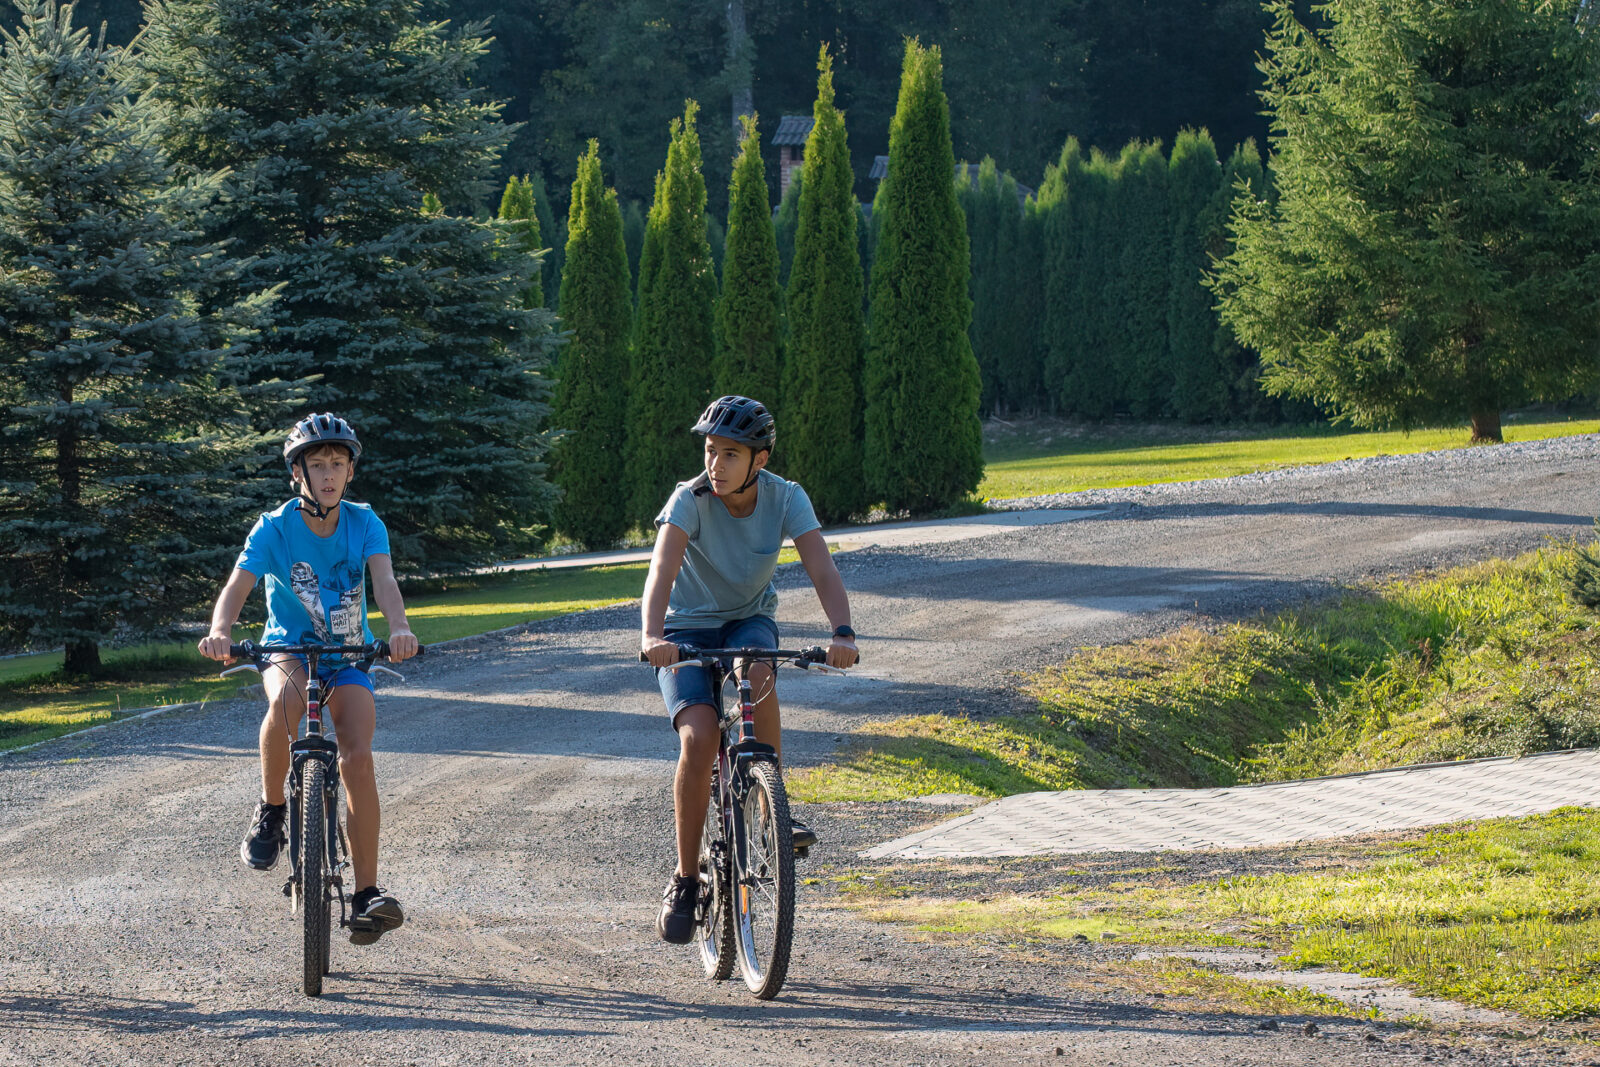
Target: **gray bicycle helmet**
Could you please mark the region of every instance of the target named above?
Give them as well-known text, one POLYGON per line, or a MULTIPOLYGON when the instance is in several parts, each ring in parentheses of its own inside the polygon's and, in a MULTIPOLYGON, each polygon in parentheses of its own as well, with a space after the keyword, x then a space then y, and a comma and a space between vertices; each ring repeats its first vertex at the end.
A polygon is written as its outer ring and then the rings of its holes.
POLYGON ((693 433, 708 436, 713 435, 726 437, 750 447, 755 451, 765 450, 770 451, 775 447, 775 419, 762 403, 746 397, 731 395, 721 397, 710 404, 692 429, 693 433))
POLYGON ((362 447, 353 428, 343 419, 330 413, 310 415, 298 422, 291 430, 283 448, 285 465, 292 473, 294 462, 304 451, 324 445, 341 445, 349 450, 352 462, 358 460, 362 451, 362 447))

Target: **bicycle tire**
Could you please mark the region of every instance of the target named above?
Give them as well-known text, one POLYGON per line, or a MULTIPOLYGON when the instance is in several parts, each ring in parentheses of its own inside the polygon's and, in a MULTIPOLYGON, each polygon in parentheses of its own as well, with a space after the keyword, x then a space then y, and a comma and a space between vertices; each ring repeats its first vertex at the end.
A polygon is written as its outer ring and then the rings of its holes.
POLYGON ((755 762, 748 766, 747 788, 735 827, 743 836, 743 847, 734 850, 734 895, 740 968, 746 985, 758 999, 772 999, 782 988, 790 961, 794 916, 794 861, 792 824, 786 790, 779 770, 773 763, 755 762))
POLYGON ((721 982, 731 977, 736 961, 735 935, 730 887, 731 883, 730 844, 725 837, 718 776, 714 769, 708 809, 703 827, 699 869, 702 885, 700 902, 701 919, 698 929, 701 961, 707 978, 721 982))
POLYGON ((303 955, 303 992, 308 996, 320 996, 325 968, 330 952, 330 910, 324 875, 327 854, 326 821, 325 766, 317 759, 307 759, 302 768, 301 791, 302 830, 299 868, 301 883, 301 902, 304 934, 303 955))

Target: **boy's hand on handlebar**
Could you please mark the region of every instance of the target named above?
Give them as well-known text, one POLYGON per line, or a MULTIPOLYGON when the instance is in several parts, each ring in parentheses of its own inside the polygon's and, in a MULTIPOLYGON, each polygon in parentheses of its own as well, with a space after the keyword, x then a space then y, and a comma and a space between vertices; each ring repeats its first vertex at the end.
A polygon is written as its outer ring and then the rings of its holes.
POLYGON ((231 636, 225 633, 220 634, 213 632, 198 642, 198 650, 204 657, 225 663, 231 663, 235 660, 230 654, 230 649, 232 642, 231 636))
POLYGON ((846 669, 856 664, 858 657, 858 651, 854 640, 840 637, 832 637, 828 646, 826 662, 828 666, 838 669, 846 669))
POLYGON ((644 635, 641 639, 641 655, 652 667, 661 668, 667 667, 677 662, 679 658, 679 650, 676 644, 659 637, 644 635))
POLYGON ((388 659, 392 662, 398 663, 417 655, 418 645, 417 638, 408 629, 391 632, 387 640, 389 651, 388 659))

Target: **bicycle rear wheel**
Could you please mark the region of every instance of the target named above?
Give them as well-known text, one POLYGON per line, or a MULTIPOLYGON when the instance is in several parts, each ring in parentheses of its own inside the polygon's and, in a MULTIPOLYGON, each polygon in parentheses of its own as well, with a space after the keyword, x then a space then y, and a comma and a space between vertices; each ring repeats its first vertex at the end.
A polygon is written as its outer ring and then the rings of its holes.
POLYGON ((734 893, 739 958, 742 975, 749 989, 760 999, 770 999, 778 994, 785 979, 791 951, 794 915, 794 868, 793 833, 786 790, 776 765, 758 761, 748 766, 748 786, 735 823, 744 847, 735 850, 734 893))
POLYGON ((703 828, 699 868, 701 883, 699 905, 700 910, 699 943, 701 959, 706 976, 715 982, 725 980, 731 976, 736 957, 732 902, 730 892, 730 847, 725 837, 719 776, 714 770, 710 800, 703 828))
POLYGON ((309 996, 319 996, 330 953, 330 910, 324 875, 327 854, 325 768, 319 760, 307 759, 302 766, 301 793, 302 828, 299 865, 304 936, 303 949, 303 992, 309 996))

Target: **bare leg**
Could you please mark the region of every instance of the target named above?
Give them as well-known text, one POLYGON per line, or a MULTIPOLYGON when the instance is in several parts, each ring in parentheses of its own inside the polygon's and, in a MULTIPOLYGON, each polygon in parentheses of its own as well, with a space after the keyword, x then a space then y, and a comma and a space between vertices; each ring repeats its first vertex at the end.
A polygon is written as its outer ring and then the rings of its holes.
POLYGON ((773 670, 766 663, 754 663, 749 668, 752 695, 755 699, 754 716, 757 741, 775 748, 781 767, 781 732, 779 703, 777 697, 773 670))
POLYGON ((374 886, 377 881, 380 811, 372 749, 375 726, 375 705, 373 693, 361 685, 343 685, 334 690, 329 705, 337 735, 341 778, 346 792, 348 813, 347 821, 355 892, 374 886))
POLYGON ((291 762, 290 746, 305 711, 304 667, 296 659, 281 656, 262 671, 262 682, 268 697, 268 706, 259 731, 262 783, 262 796, 269 804, 280 805, 285 804, 285 785, 291 762))
POLYGON ((674 783, 675 824, 678 859, 676 874, 683 877, 696 876, 698 869, 701 838, 710 795, 710 778, 718 747, 719 732, 715 710, 710 705, 696 704, 683 709, 675 719, 680 741, 680 753, 674 783))

